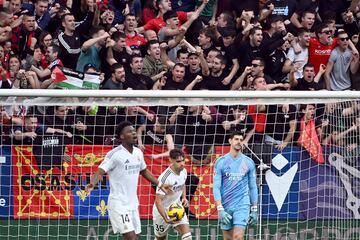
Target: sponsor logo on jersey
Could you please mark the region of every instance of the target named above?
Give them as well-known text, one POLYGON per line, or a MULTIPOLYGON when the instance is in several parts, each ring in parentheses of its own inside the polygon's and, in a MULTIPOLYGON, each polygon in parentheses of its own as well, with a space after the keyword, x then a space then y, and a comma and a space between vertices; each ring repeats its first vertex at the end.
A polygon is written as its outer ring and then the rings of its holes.
POLYGON ((318 55, 330 55, 332 50, 330 49, 323 50, 319 49, 315 49, 315 54, 318 55))
POLYGON ((174 183, 173 190, 174 192, 181 191, 183 190, 184 186, 184 184, 178 185, 177 187, 174 183))

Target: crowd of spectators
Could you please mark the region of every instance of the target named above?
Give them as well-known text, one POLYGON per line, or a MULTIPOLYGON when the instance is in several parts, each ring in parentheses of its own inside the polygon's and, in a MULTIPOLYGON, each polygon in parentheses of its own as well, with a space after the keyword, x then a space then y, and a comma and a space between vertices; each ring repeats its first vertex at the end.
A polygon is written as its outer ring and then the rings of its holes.
MULTIPOLYGON (((320 90, 337 91, 360 89, 359 57, 359 40, 360 0, 242 0, 109 0, 12 0, 0 2, 0 89, 40 89, 57 88, 57 76, 53 70, 66 68, 80 72, 100 75, 100 89, 159 90, 223 90, 236 91, 249 90, 288 91, 305 90, 316 91, 320 90)), ((359 101, 333 104, 281 105, 234 106, 226 107, 222 106, 124 107, 62 107, 34 108, 30 112, 20 106, 7 107, 1 106, 1 130, 4 134, 8 125, 8 139, 2 136, 2 142, 23 143, 44 134, 63 134, 63 143, 86 144, 113 144, 116 123, 128 119, 137 125, 139 145, 142 149, 147 144, 159 144, 167 147, 163 153, 153 154, 153 158, 164 157, 176 145, 185 145, 195 161, 206 162, 208 154, 212 152, 214 144, 227 144, 227 134, 234 129, 244 132, 245 143, 266 143, 274 145, 280 150, 296 142, 299 134, 311 119, 315 119, 315 129, 320 142, 324 144, 334 144, 353 149, 359 149, 358 139, 347 135, 359 134, 359 101), (339 125, 340 119, 349 119, 339 125)))
POLYGON ((101 89, 184 90, 200 89, 217 90, 329 90, 359 90, 359 39, 358 19, 360 15, 359 0, 309 0, 305 1, 287 0, 253 1, 218 0, 129 0, 107 1, 77 0, 57 1, 40 0, 34 1, 11 0, 2 2, 0 14, 0 36, 1 88, 37 89, 56 88, 56 75, 52 73, 55 67, 72 69, 81 72, 103 74, 101 89))

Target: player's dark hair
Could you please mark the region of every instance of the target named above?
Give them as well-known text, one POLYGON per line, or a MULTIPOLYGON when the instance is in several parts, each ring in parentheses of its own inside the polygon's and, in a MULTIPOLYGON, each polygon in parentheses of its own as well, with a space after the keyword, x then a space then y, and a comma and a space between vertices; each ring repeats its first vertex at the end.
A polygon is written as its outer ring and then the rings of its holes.
POLYGON ((173 159, 177 159, 179 157, 184 157, 184 154, 182 150, 177 148, 170 150, 169 155, 170 158, 173 159))
POLYGON ((115 132, 116 136, 120 136, 121 135, 124 128, 129 126, 133 126, 133 123, 132 123, 128 121, 122 121, 124 122, 120 122, 117 126, 115 132))
POLYGON ((243 136, 244 138, 244 134, 242 132, 238 131, 235 131, 231 132, 231 133, 229 137, 229 139, 232 139, 236 136, 243 136))

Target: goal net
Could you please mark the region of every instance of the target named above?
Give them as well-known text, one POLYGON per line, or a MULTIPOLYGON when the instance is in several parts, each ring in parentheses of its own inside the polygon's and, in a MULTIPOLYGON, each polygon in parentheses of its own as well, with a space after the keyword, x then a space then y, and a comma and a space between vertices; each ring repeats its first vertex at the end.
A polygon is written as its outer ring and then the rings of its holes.
MULTIPOLYGON (((0 239, 122 239, 113 234, 108 216, 107 200, 109 193, 109 182, 106 175, 89 195, 83 190, 107 152, 121 143, 115 134, 116 125, 123 121, 131 121, 137 128, 138 146, 143 150, 147 168, 157 177, 169 166, 168 151, 174 147, 183 149, 186 153, 186 167, 188 174, 186 189, 190 207, 186 209, 194 239, 223 239, 212 193, 214 165, 217 158, 229 151, 228 136, 234 130, 243 132, 244 139, 243 152, 256 163, 259 194, 259 220, 257 225, 247 228, 246 239, 360 239, 360 168, 359 164, 360 158, 360 95, 355 92, 318 92, 314 93, 292 92, 219 92, 196 91, 192 92, 164 91, 25 91, 10 90, 13 92, 0 92, 1 123, 0 176, 0 239)), ((152 219, 152 211, 155 195, 154 187, 140 176, 138 191, 142 229, 140 239, 154 239, 152 219)), ((180 239, 172 229, 169 233, 169 239, 180 239)))

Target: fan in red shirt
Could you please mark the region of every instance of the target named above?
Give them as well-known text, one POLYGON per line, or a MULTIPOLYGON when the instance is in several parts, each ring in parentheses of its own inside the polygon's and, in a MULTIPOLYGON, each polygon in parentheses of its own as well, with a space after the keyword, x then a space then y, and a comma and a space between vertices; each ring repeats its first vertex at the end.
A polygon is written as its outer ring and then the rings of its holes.
POLYGON ((125 16, 124 25, 124 29, 126 36, 125 41, 127 46, 136 46, 145 45, 146 42, 144 36, 136 32, 135 29, 136 28, 138 23, 136 19, 136 16, 132 14, 129 14, 125 16))
POLYGON ((330 29, 327 24, 321 23, 316 30, 316 38, 311 38, 309 45, 309 63, 313 64, 315 69, 315 73, 317 73, 321 64, 322 64, 326 65, 330 56, 331 52, 337 45, 337 40, 332 37, 332 33, 330 29))
MULTIPOLYGON (((152 19, 149 21, 143 26, 139 28, 137 28, 137 32, 141 33, 148 30, 154 30, 157 34, 161 28, 166 26, 166 24, 163 19, 163 14, 168 11, 172 10, 171 1, 169 0, 156 0, 156 6, 158 7, 159 11, 159 12, 156 18, 152 19)), ((177 15, 179 20, 179 26, 186 22, 191 16, 194 12, 189 12, 177 11, 177 15)), ((209 1, 207 0, 202 0, 207 3, 209 1)))

